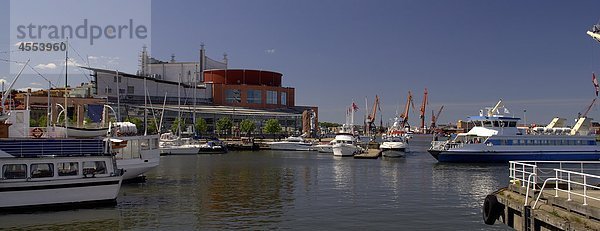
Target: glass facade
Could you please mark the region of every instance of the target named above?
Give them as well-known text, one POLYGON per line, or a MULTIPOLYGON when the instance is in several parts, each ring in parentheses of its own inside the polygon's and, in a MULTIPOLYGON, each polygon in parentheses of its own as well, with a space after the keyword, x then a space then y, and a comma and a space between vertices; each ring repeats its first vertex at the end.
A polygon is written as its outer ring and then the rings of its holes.
POLYGON ((227 101, 225 102, 232 103, 237 102, 241 102, 241 91, 238 89, 227 89, 225 92, 226 96, 225 100, 227 101))
POLYGON ((260 104, 262 103, 262 92, 259 90, 248 90, 247 95, 247 103, 251 103, 260 104))
POLYGON ((287 93, 285 92, 280 92, 281 98, 281 103, 279 104, 283 105, 287 105, 287 93))
POLYGON ((277 91, 267 91, 266 94, 267 92, 266 99, 266 103, 269 104, 277 104, 278 102, 277 95, 277 91))

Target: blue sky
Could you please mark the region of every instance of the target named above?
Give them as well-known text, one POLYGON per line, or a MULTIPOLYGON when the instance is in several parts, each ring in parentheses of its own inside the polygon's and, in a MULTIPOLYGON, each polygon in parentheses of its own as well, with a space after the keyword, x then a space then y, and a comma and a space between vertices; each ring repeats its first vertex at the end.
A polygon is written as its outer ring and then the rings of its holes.
MULTIPOLYGON (((477 113, 482 107, 491 106, 501 97, 514 115, 521 117, 526 108, 528 122, 547 123, 554 115, 572 120, 578 112, 583 111, 595 96, 591 81, 591 72, 600 73, 600 45, 585 34, 586 30, 600 21, 600 1, 590 1, 373 1, 328 0, 322 1, 261 0, 256 1, 229 0, 225 1, 152 1, 152 56, 166 60, 173 52, 178 60, 197 60, 199 46, 203 42, 211 59, 219 59, 227 52, 231 68, 265 69, 284 73, 284 85, 296 87, 296 105, 319 105, 321 121, 343 122, 346 108, 354 101, 360 106, 357 119, 364 115, 364 98, 368 97, 371 103, 377 93, 381 98, 385 121, 391 118, 398 107, 402 110, 408 90, 412 90, 417 110, 420 105, 424 88, 429 88, 429 101, 427 117, 442 105, 446 105, 439 122, 452 122, 477 113)), ((5 63, 0 62, 0 76, 9 77, 5 63)), ((9 50, 8 36, 3 33, 0 42, 9 50)), ((590 116, 600 119, 600 110, 592 109, 590 116)), ((0 13, 8 16, 7 7, 1 6, 0 13)), ((0 28, 8 28, 7 20, 1 20, 0 28)))

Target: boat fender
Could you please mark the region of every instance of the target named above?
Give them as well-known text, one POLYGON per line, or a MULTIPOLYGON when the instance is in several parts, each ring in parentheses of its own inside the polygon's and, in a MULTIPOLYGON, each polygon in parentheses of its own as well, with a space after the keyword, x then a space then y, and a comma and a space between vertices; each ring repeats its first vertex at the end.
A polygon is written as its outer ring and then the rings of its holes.
POLYGON ((484 201, 483 207, 482 209, 483 217, 485 224, 489 225, 493 225, 495 222, 500 216, 504 209, 504 205, 498 202, 496 195, 490 194, 492 195, 487 195, 484 201))

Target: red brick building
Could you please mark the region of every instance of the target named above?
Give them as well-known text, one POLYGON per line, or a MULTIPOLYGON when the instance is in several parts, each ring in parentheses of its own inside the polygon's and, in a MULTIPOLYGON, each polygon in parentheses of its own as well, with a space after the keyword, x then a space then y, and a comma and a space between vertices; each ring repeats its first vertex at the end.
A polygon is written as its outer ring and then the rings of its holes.
POLYGON ((294 107, 295 103, 294 99, 295 89, 290 87, 282 87, 282 74, 277 72, 260 70, 238 69, 215 69, 204 71, 204 82, 208 86, 212 85, 212 97, 214 105, 236 106, 260 109, 270 109, 294 107))

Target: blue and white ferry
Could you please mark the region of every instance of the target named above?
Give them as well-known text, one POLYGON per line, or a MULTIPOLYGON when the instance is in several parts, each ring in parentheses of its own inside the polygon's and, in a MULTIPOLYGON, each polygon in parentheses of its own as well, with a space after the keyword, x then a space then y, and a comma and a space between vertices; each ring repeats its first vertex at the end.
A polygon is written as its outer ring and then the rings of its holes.
POLYGON ((501 108, 504 112, 509 112, 502 106, 502 99, 492 108, 487 108, 487 114, 480 110, 480 115, 468 117, 468 122, 475 126, 466 133, 459 133, 455 138, 445 141, 433 141, 428 151, 432 156, 440 162, 507 162, 511 160, 549 160, 553 161, 572 160, 600 160, 600 147, 597 143, 595 135, 590 133, 591 123, 591 118, 583 117, 578 119, 576 123, 572 128, 564 126, 565 119, 555 118, 547 127, 535 127, 529 133, 524 129, 517 128, 517 122, 521 119, 499 113, 501 108))

